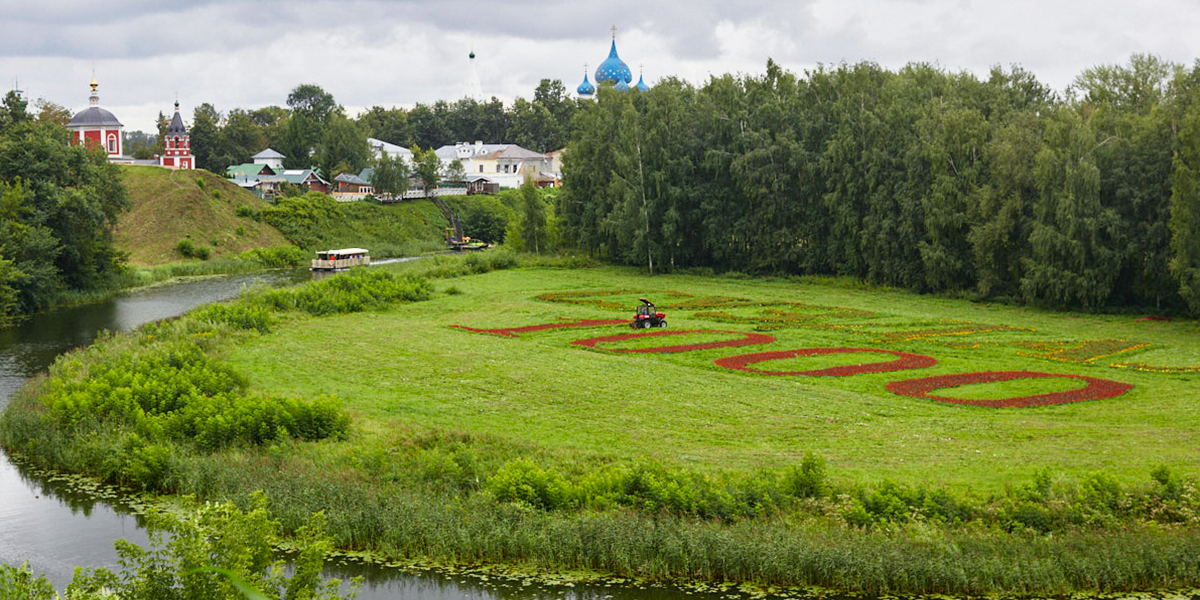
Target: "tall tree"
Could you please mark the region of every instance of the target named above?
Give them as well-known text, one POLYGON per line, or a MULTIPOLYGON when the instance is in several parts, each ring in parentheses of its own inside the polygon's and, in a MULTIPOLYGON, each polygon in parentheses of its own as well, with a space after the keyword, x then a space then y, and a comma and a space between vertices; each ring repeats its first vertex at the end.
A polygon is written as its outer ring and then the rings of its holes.
POLYGON ((265 148, 266 144, 262 130, 255 122, 251 114, 241 109, 233 109, 227 114, 222 130, 223 144, 228 153, 228 160, 232 165, 249 163, 253 155, 265 148))
POLYGON ((358 116, 358 123, 365 128, 368 136, 380 140, 403 147, 408 147, 413 145, 412 135, 409 129, 407 112, 400 108, 385 109, 379 106, 375 106, 358 116))
POLYGON ((43 98, 40 98, 33 103, 38 110, 36 118, 39 122, 48 122, 64 126, 68 124, 73 116, 69 109, 43 98))
POLYGON ((1170 205, 1171 258, 1170 267, 1178 282, 1180 295, 1190 308, 1193 315, 1200 315, 1200 60, 1190 70, 1175 81, 1175 101, 1172 107, 1173 123, 1178 132, 1178 143, 1173 160, 1172 183, 1170 205))
POLYGON ((28 103, 15 91, 8 91, 0 105, 0 136, 15 126, 31 120, 31 116, 27 111, 27 107, 28 103))
POLYGON ((1021 282, 1021 291, 1026 301, 1068 307, 1099 308, 1108 300, 1122 258, 1119 251, 1123 241, 1117 213, 1100 202, 1100 176, 1095 160, 1096 139, 1093 132, 1076 113, 1068 108, 1061 108, 1050 117, 1046 128, 1045 145, 1036 157, 1034 173, 1039 190, 1034 203, 1029 256, 1026 260, 1026 273, 1021 282))
POLYGON ((229 154, 224 146, 220 128, 221 115, 213 105, 208 103, 204 103, 194 109, 193 121, 189 133, 190 142, 192 153, 196 156, 197 166, 221 175, 229 165, 229 154))
POLYGON ((285 155, 285 166, 292 168, 305 168, 313 166, 314 151, 324 136, 325 129, 333 114, 342 112, 331 94, 314 84, 302 84, 293 89, 286 100, 291 113, 279 142, 282 147, 280 151, 285 155))
POLYGON ((531 177, 527 177, 520 188, 521 206, 521 237, 526 251, 531 250, 539 255, 546 243, 546 214, 542 199, 534 181, 531 177))
POLYGON ((371 152, 367 142, 367 137, 358 124, 336 112, 330 119, 326 127, 317 152, 322 171, 331 179, 342 173, 358 173, 370 163, 371 152))
POLYGON ((115 165, 109 163, 103 151, 68 145, 68 131, 53 123, 24 121, 0 136, 0 210, 4 217, 0 222, 0 253, 23 274, 15 284, 22 310, 28 312, 49 306, 59 289, 92 290, 108 284, 119 271, 120 253, 113 244, 112 233, 119 214, 129 205, 115 165))
POLYGON ((407 163, 402 157, 394 157, 385 153, 381 153, 374 163, 374 169, 371 175, 371 182, 378 196, 388 200, 392 200, 403 195, 408 189, 411 172, 407 163))

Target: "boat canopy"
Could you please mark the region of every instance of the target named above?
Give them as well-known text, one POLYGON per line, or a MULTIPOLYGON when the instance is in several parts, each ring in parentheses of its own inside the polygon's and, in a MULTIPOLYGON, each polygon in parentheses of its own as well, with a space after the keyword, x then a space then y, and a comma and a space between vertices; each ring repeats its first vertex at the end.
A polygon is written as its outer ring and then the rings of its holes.
POLYGON ((346 248, 344 249, 330 250, 317 252, 318 258, 325 260, 330 260, 335 258, 339 258, 352 256, 365 255, 369 253, 368 249, 356 248, 346 248))

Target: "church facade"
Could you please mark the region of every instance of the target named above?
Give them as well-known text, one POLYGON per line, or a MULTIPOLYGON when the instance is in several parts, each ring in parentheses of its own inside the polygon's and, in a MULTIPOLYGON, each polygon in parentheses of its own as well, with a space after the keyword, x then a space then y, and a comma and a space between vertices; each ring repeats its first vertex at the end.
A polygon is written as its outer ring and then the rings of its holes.
POLYGON ((191 154, 189 136, 181 118, 178 101, 174 107, 174 114, 163 141, 164 145, 164 154, 159 157, 159 166, 174 169, 195 169, 195 157, 191 154))
POLYGON ((111 158, 123 158, 123 126, 112 113, 99 106, 98 87, 98 82, 94 78, 90 84, 91 90, 88 108, 76 114, 66 126, 71 132, 71 144, 89 147, 102 147, 111 158))

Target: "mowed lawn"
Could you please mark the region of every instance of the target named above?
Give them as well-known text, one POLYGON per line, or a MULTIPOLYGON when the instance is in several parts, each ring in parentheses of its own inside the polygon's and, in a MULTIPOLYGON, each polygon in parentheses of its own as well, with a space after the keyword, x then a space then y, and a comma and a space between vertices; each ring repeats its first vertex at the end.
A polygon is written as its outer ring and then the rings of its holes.
MULTIPOLYGON (((1136 321, 1133 316, 1084 315, 791 281, 642 275, 627 269, 519 269, 435 282, 435 298, 384 312, 298 320, 230 351, 227 358, 258 390, 305 397, 335 395, 353 412, 361 443, 386 444, 391 428, 412 426, 478 433, 538 446, 551 461, 649 460, 702 470, 779 468, 794 463, 809 450, 827 458, 835 481, 923 483, 990 493, 1010 484, 1022 484, 1043 467, 1073 477, 1101 470, 1127 482, 1146 481, 1151 468, 1162 463, 1193 476, 1200 451, 1200 372, 1154 372, 1109 366, 1114 363, 1177 367, 1200 365, 1200 338, 1195 321, 1136 321), (1133 389, 1114 398, 1028 408, 986 408, 897 395, 885 388, 892 381, 980 371, 1028 371, 1080 375, 1134 385, 1133 389), (718 358, 756 352, 835 347, 883 349, 931 356, 938 362, 929 368, 836 377, 776 376, 729 370, 713 364, 718 358), (552 329, 505 337, 450 327, 501 328, 545 324, 565 319, 630 319, 640 295, 667 307, 668 330, 721 330, 732 334, 681 334, 600 345, 594 349, 569 344, 574 340, 634 332, 624 325, 552 329), (618 353, 611 350, 738 339, 751 331, 776 337, 770 344, 672 353, 618 353), (536 298, 545 293, 568 293, 567 303, 536 298), (767 322, 773 311, 788 310, 792 317, 767 322), (573 292, 625 293, 584 298, 573 292)), ((936 394, 969 399, 1004 398, 1083 388, 1082 379, 1045 378, 963 386, 936 394)), ((881 354, 840 354, 786 359, 752 365, 760 370, 797 371, 895 359, 881 354)))

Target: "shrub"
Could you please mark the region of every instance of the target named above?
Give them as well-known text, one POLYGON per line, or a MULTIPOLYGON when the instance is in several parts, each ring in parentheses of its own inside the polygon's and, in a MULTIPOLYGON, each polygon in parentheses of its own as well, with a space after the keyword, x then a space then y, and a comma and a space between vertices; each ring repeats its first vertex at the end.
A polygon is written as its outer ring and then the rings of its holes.
POLYGON ((198 321, 216 324, 223 324, 239 330, 253 330, 262 333, 270 332, 273 319, 271 317, 270 312, 265 306, 248 302, 236 302, 207 305, 191 312, 192 316, 198 321))
MULTIPOLYGON (((151 548, 145 549, 124 540, 117 541, 117 551, 123 571, 120 576, 103 567, 92 570, 79 569, 66 591, 66 597, 79 599, 120 598, 280 598, 318 600, 341 598, 338 580, 320 577, 325 557, 332 548, 332 542, 325 532, 325 516, 321 513, 311 515, 288 544, 296 549, 290 555, 288 569, 272 545, 280 542, 280 524, 268 517, 266 497, 256 494, 251 497, 249 510, 243 511, 230 504, 201 504, 187 497, 178 511, 150 509, 145 517, 151 548)), ((355 579, 346 598, 354 598, 359 582, 355 579)))
POLYGON ((297 266, 308 263, 309 255, 301 248, 289 245, 282 245, 265 248, 258 248, 241 253, 238 258, 255 262, 269 268, 283 268, 297 266))
POLYGON ((137 439, 145 440, 146 445, 169 441, 188 443, 207 452, 236 443, 263 445, 284 436, 312 440, 345 435, 350 421, 330 398, 311 402, 248 393, 244 379, 226 365, 208 356, 195 344, 174 342, 141 349, 137 354, 116 351, 86 366, 73 365, 87 375, 66 373, 49 381, 42 391, 48 417, 65 430, 127 428, 137 436, 124 445, 126 456, 118 457, 110 476, 119 474, 121 480, 137 481, 147 487, 157 481, 162 455, 160 451, 143 449, 137 439), (149 480, 135 479, 134 475, 149 476, 149 480))
POLYGON ((281 310, 298 310, 314 315, 345 314, 379 308, 391 303, 404 301, 409 302, 425 300, 432 295, 432 287, 427 280, 410 276, 398 277, 386 272, 363 269, 356 269, 347 273, 336 275, 295 289, 270 291, 262 295, 259 300, 270 308, 281 310))
POLYGON ((800 464, 791 468, 785 476, 786 490, 793 495, 799 498, 816 498, 824 496, 826 492, 826 464, 824 459, 818 455, 806 452, 802 458, 800 464))
POLYGON ((186 258, 193 258, 196 254, 196 247, 190 238, 183 238, 176 243, 176 251, 182 256, 186 258))
POLYGON ((0 561, 0 598, 23 600, 54 600, 56 596, 52 583, 43 575, 35 576, 27 562, 19 567, 14 567, 0 561))
POLYGON ((1176 500, 1180 495, 1183 488, 1182 483, 1167 465, 1159 465, 1150 472, 1151 478, 1161 486, 1159 494, 1163 499, 1170 500, 1176 500))
POLYGON ((211 255, 211 251, 209 247, 200 246, 199 247, 195 247, 194 252, 195 257, 205 261, 209 259, 211 255))
POLYGON ((548 510, 558 508, 564 505, 567 494, 567 484, 560 474, 543 470, 527 458, 520 458, 506 464, 487 480, 487 487, 497 499, 503 502, 519 502, 538 508, 548 510))

